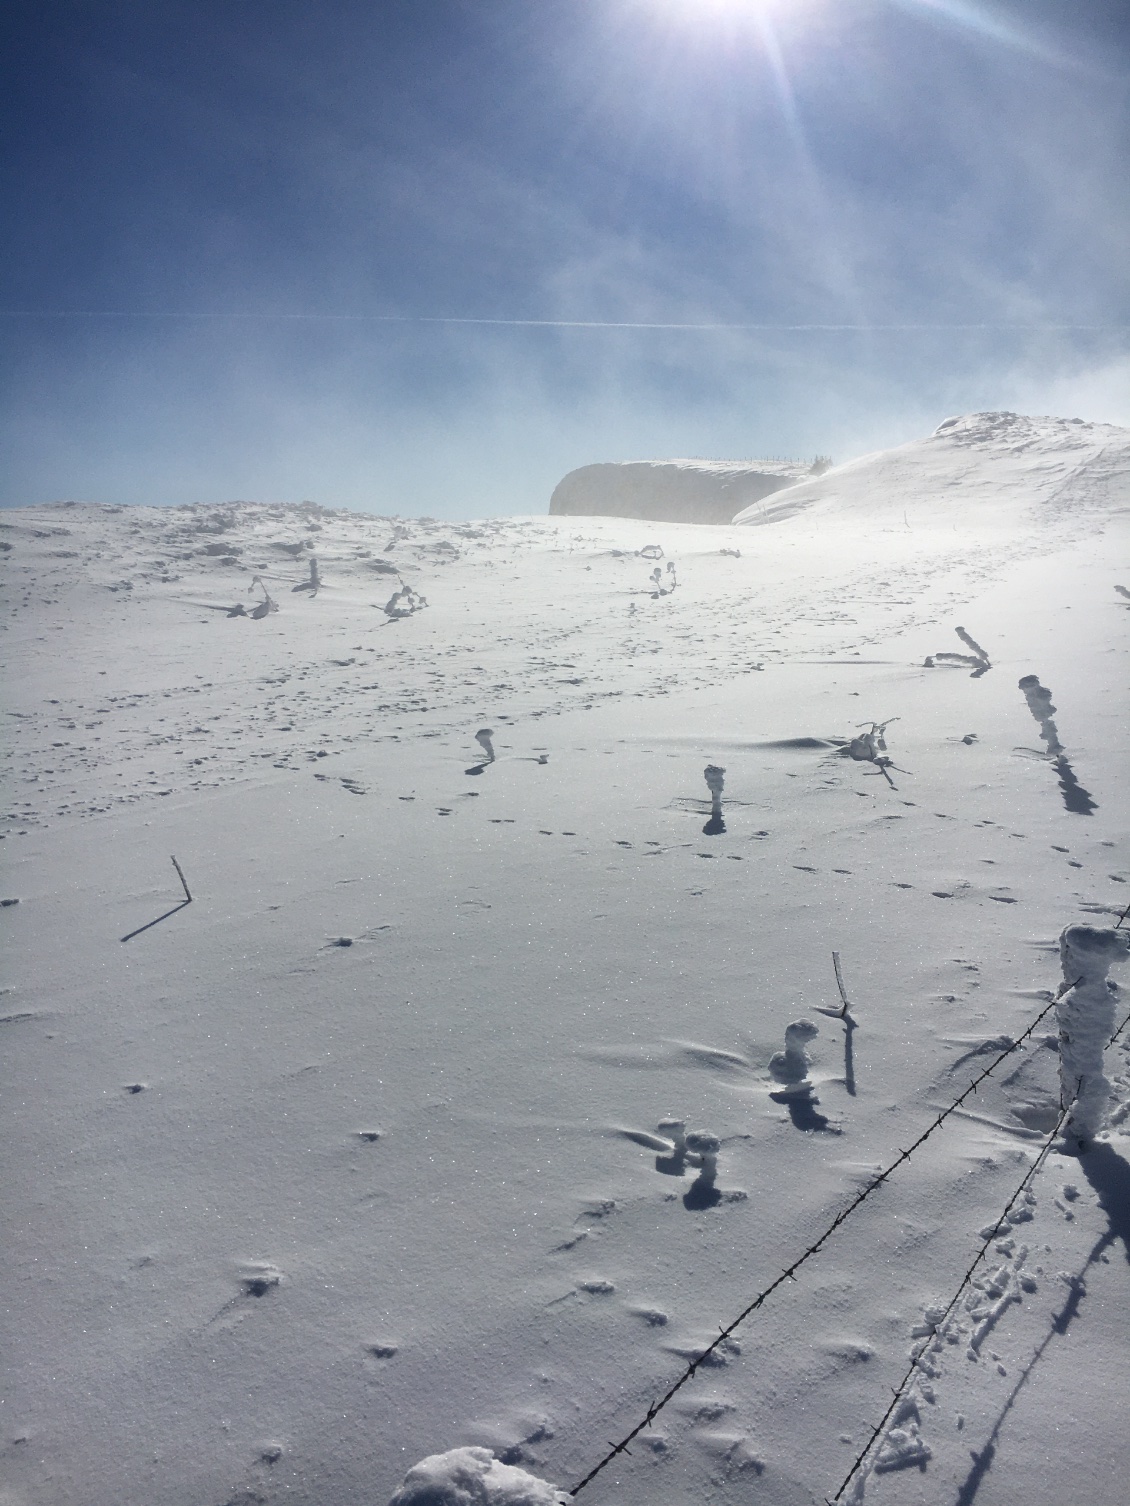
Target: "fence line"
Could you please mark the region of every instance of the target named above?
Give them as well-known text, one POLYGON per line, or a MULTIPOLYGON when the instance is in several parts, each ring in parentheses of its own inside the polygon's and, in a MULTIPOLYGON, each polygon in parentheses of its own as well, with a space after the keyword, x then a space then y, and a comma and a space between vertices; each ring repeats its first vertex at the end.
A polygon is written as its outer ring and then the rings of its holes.
POLYGON ((984 1240, 963 1276, 953 1297, 939 1318, 931 1323, 930 1332, 912 1354, 911 1363, 895 1390, 891 1401, 833 1497, 826 1498, 827 1506, 835 1506, 852 1480, 858 1473, 900 1402, 924 1355, 957 1305, 989 1246, 997 1236, 1012 1208, 1041 1168, 1081 1089, 1083 1079, 1078 1079, 1075 1096, 1061 1111, 1057 1121, 1036 1158, 1008 1200, 1002 1213, 984 1240))
POLYGON ((642 1420, 618 1442, 609 1444, 609 1451, 567 1494, 575 1497, 621 1453, 630 1453, 628 1446, 655 1418, 687 1382, 693 1379, 698 1369, 752 1313, 759 1309, 773 1292, 787 1281, 794 1280, 796 1271, 817 1253, 835 1231, 874 1192, 950 1117, 1006 1057, 1021 1046, 1062 998, 1083 979, 1078 978, 1071 983, 1062 985, 1054 997, 1015 1041, 994 1058, 951 1105, 941 1112, 915 1141, 873 1179, 832 1221, 824 1233, 772 1282, 757 1295, 730 1324, 720 1329, 718 1337, 689 1365, 661 1398, 650 1406, 642 1420))
MULTIPOLYGON (((931 1331, 912 1358, 910 1366, 895 1391, 893 1401, 874 1429, 866 1445, 858 1456, 834 1496, 829 1499, 828 1506, 834 1506, 863 1464, 875 1442, 896 1408, 929 1345, 959 1301, 973 1274, 1015 1203, 1044 1163, 1075 1100, 1061 1108, 1060 1116, 1033 1164, 1006 1204, 1004 1211, 984 1241, 962 1279, 953 1299, 938 1320, 932 1323, 931 1331)), ((1129 1012, 1111 1036, 1108 1047, 1114 1044, 1130 1022, 1129 1012)), ((1083 1084, 1080 1078, 1076 1087, 1076 1099, 1083 1084)))

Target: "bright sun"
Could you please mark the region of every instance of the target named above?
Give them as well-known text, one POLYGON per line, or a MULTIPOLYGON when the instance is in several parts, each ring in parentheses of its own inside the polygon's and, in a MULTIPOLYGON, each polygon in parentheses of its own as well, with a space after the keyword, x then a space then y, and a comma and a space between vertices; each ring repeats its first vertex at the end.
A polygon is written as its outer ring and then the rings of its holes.
POLYGON ((684 22, 698 19, 735 21, 748 20, 765 20, 788 13, 795 13, 805 8, 812 0, 653 0, 656 8, 684 22))

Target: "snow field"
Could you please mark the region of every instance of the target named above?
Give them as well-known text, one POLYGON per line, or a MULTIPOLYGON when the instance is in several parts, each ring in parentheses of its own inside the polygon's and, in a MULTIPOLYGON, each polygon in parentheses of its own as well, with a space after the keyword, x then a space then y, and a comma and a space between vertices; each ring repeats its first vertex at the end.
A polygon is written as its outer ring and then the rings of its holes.
MULTIPOLYGON (((975 503, 929 522, 929 497, 880 493, 871 525, 798 510, 772 527, 703 529, 572 519, 435 526, 235 505, 219 539, 240 544, 238 567, 205 553, 215 510, 30 509, 8 515, 12 816, 3 845, 8 957, 4 1010, 8 1270, 2 1458, 18 1502, 387 1502, 419 1459, 472 1445, 565 1488, 579 1480, 746 1302, 1049 1001, 1061 978, 1058 936, 1069 923, 1111 928, 1126 898, 1125 711, 1124 519, 1060 502, 1033 521, 1010 495, 994 513, 984 475, 975 503), (718 1136, 716 1203, 687 1207, 695 1167, 681 1179, 656 1168, 661 1120, 718 1136), (812 1018, 809 1121, 774 1093, 768 1063, 796 1019, 812 1018), (1065 756, 1096 809, 1072 810, 1017 682, 1030 673, 1051 690, 1065 756), (862 726, 898 717, 887 729, 894 785, 841 750, 862 726), (391 625, 381 608, 396 585, 370 561, 395 560, 429 607, 391 625), (990 672, 923 667, 927 655, 958 648, 957 624, 987 649, 990 672), (258 563, 280 612, 252 621, 208 609, 242 600, 258 563), (642 548, 655 539, 679 566, 677 590, 653 600, 642 548), (854 1094, 847 1076, 831 951, 838 950, 852 1006, 854 1094), (313 521, 321 585, 295 593, 310 565, 270 545, 300 542, 313 521), (169 855, 182 864, 194 901, 124 944, 183 898, 169 855), (725 767, 716 831, 705 766, 725 767)), ((594 1502, 815 1501, 834 1490, 886 1405, 932 1306, 946 1299, 1052 1123, 1060 1066, 1052 1017, 1040 1033, 874 1197, 581 1498, 594 1502)), ((869 1502, 1116 1501, 1126 1343, 1128 1031, 1105 1058, 1114 1096, 1106 1137, 1082 1159, 1053 1153, 976 1289, 962 1344, 944 1344, 911 1419, 931 1458, 867 1478, 869 1502)))

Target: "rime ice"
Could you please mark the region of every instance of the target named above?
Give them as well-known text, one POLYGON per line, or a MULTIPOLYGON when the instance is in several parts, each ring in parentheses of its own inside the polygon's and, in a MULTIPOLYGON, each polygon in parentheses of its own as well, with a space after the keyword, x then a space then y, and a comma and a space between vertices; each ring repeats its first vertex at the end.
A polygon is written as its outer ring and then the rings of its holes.
POLYGON ((770 1074, 776 1082, 789 1086, 797 1086, 807 1079, 810 1058, 806 1046, 818 1033, 818 1027, 811 1020, 801 1019, 786 1026, 784 1050, 773 1055, 769 1063, 770 1074))
POLYGON ((402 1485, 391 1499, 389 1506, 563 1506, 568 1499, 566 1493, 522 1469, 501 1463, 484 1447, 463 1447, 427 1457, 409 1470, 402 1485))
POLYGON ((704 778, 711 795, 711 816, 704 829, 704 833, 709 835, 720 834, 726 830, 722 812, 722 799, 725 769, 723 767, 711 764, 704 769, 704 778))
POLYGON ((1056 1008, 1059 1028, 1061 1101, 1064 1105, 1074 1102, 1064 1128, 1064 1137, 1083 1148, 1093 1140, 1102 1124, 1112 1087, 1103 1072, 1103 1056, 1114 1030, 1114 997, 1106 976, 1111 965, 1127 956, 1126 938, 1116 931, 1080 925, 1066 928, 1060 938, 1064 983, 1070 986, 1056 1008))

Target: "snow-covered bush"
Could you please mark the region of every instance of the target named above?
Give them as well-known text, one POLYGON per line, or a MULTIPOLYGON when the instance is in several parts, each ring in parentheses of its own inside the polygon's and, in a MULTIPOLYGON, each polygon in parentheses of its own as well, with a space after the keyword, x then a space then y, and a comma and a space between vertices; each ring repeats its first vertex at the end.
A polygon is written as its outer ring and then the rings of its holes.
POLYGON ((710 1132, 690 1132, 686 1137, 686 1158, 689 1164, 700 1168, 696 1184, 704 1191, 714 1190, 717 1174, 717 1157, 721 1147, 721 1140, 710 1132))
POLYGON ((567 1493, 517 1467, 503 1464, 483 1447, 463 1447, 427 1457, 409 1470, 403 1483, 391 1499, 389 1506, 563 1506, 569 1499, 567 1493))
POLYGON ((796 1087, 807 1080, 810 1059, 805 1045, 818 1034, 818 1028, 812 1020, 801 1019, 786 1026, 784 1050, 773 1055, 769 1063, 770 1074, 777 1083, 796 1087))

